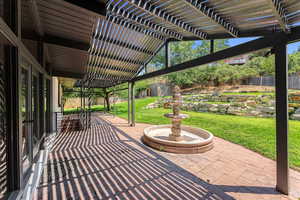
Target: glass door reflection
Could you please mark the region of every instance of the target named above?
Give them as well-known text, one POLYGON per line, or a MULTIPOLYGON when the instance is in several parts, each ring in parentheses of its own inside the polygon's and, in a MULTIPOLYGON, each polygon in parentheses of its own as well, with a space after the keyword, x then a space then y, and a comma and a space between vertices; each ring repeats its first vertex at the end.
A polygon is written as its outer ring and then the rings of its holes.
POLYGON ((30 146, 31 148, 30 125, 30 110, 29 103, 30 99, 29 92, 29 73, 27 69, 23 68, 21 70, 21 106, 22 126, 22 150, 23 172, 25 172, 29 169, 31 161, 31 153, 30 146))
POLYGON ((38 107, 38 74, 33 71, 32 73, 32 77, 31 96, 32 97, 31 102, 32 106, 31 104, 32 125, 32 137, 33 159, 34 159, 37 154, 39 147, 38 149, 38 145, 40 140, 39 128, 38 107))

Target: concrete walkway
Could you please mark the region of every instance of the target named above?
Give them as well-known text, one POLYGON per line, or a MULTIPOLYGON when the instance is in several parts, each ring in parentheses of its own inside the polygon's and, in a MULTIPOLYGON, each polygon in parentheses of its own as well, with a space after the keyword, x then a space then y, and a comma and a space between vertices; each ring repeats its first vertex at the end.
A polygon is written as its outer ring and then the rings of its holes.
MULTIPOLYGON (((249 150, 218 138, 215 139, 215 148, 203 154, 189 155, 172 154, 153 150, 141 143, 140 138, 147 124, 138 124, 134 127, 128 127, 126 120, 111 116, 101 116, 101 119, 94 117, 92 128, 84 131, 76 131, 60 134, 57 138, 44 170, 41 182, 35 194, 34 199, 160 199, 209 199, 213 200, 224 199, 243 199, 247 200, 268 199, 272 200, 281 199, 293 199, 277 193, 274 189, 275 181, 275 162, 249 150)), ((300 173, 291 169, 291 196, 300 197, 300 173)))

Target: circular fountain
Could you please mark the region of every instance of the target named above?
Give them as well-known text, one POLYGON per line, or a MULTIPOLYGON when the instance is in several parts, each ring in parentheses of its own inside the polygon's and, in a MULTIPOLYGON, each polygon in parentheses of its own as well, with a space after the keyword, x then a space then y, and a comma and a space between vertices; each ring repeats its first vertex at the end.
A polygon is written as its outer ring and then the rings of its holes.
POLYGON ((188 154, 205 152, 213 148, 213 135, 209 132, 203 129, 186 126, 182 126, 181 123, 182 119, 188 118, 189 116, 185 114, 180 114, 180 107, 182 104, 182 98, 180 93, 180 89, 178 86, 174 86, 172 91, 173 93, 173 100, 171 104, 173 109, 173 113, 169 113, 164 115, 166 117, 171 118, 173 124, 169 125, 160 125, 148 127, 144 130, 144 134, 142 138, 143 142, 149 146, 156 149, 163 151, 175 153, 184 153, 188 154))

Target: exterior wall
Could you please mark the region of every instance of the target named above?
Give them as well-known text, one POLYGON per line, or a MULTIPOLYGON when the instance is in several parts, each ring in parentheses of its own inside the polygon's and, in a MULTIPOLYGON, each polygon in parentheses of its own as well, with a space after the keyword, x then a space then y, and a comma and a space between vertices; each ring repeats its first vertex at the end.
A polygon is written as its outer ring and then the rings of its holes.
POLYGON ((52 80, 52 96, 53 108, 53 112, 60 112, 61 110, 59 103, 59 95, 58 97, 59 93, 59 84, 58 79, 57 77, 53 77, 52 80))
POLYGON ((60 91, 59 93, 60 87, 59 82, 57 77, 52 77, 51 97, 52 105, 52 114, 51 112, 52 120, 52 131, 54 132, 58 130, 61 126, 61 120, 63 116, 61 112, 61 109, 59 99, 60 91))

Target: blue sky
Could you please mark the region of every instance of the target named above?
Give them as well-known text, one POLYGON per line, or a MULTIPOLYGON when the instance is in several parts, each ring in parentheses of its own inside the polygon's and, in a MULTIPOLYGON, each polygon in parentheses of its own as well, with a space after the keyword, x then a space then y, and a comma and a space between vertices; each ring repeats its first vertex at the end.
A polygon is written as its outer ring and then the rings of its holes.
MULTIPOLYGON (((234 46, 240 44, 256 39, 257 38, 238 38, 234 39, 229 39, 228 43, 230 46, 234 46)), ((288 45, 288 54, 290 54, 294 52, 298 49, 299 46, 300 48, 300 42, 295 42, 297 43, 292 43, 288 45)))

